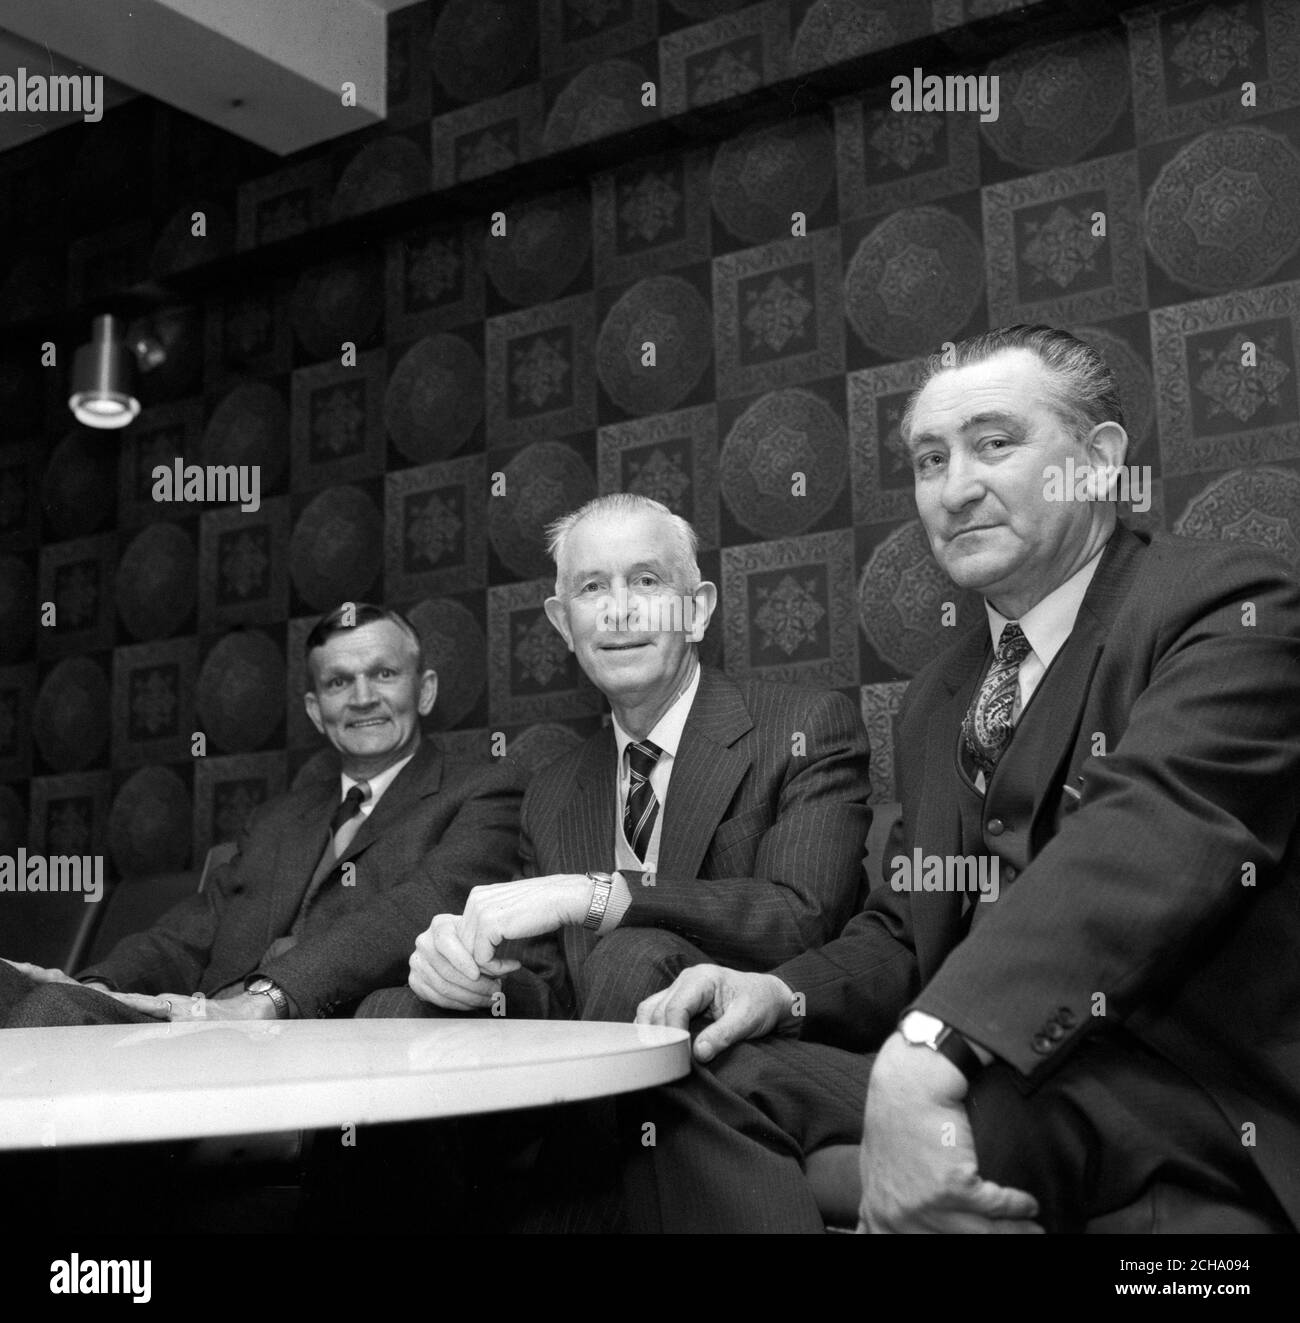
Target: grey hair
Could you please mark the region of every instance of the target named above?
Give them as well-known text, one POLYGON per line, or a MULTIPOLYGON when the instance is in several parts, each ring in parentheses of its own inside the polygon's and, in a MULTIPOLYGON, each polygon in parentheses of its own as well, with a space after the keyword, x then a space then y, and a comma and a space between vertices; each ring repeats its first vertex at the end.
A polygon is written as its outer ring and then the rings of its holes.
POLYGON ((663 516, 670 528, 672 564, 681 569, 687 579, 682 588, 693 591, 701 581, 698 559, 698 536, 689 522, 662 503, 649 497, 630 492, 616 492, 597 497, 551 523, 546 530, 547 548, 556 565, 556 593, 560 592, 560 563, 572 531, 582 521, 593 516, 651 513, 663 516))
POLYGON ((915 406, 922 389, 937 375, 951 369, 983 362, 1006 350, 1022 348, 1034 353, 1048 369, 1054 380, 1054 398, 1049 402, 1061 419, 1081 437, 1101 423, 1112 422, 1124 426, 1124 415, 1113 373, 1097 349, 1063 330, 1045 325, 1016 324, 976 335, 961 342, 947 354, 932 354, 926 362, 924 379, 910 397, 899 428, 905 441, 909 438, 915 406))

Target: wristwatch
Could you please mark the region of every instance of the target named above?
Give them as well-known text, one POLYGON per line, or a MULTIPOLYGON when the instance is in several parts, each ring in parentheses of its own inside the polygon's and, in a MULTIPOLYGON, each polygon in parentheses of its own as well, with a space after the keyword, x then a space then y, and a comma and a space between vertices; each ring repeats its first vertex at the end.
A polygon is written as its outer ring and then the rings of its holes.
POLYGON ((946 1058, 961 1071, 968 1081, 972 1081, 983 1067, 979 1057, 961 1035, 938 1018, 918 1010, 913 1010, 903 1016, 898 1028, 906 1042, 914 1046, 924 1046, 946 1058))
POLYGON ((614 882, 614 875, 606 872, 596 872, 588 871, 585 876, 594 883, 593 892, 588 911, 583 924, 584 928, 595 931, 599 929, 609 904, 614 882))
POLYGON ((283 990, 268 977, 258 974, 248 976, 243 987, 247 993, 267 996, 274 1006, 277 1019, 290 1019, 290 1011, 288 1001, 283 990))

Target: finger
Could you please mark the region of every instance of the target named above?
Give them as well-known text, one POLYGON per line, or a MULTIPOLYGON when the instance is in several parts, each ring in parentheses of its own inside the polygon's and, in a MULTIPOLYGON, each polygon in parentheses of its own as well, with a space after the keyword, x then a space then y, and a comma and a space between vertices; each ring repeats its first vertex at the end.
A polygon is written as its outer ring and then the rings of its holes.
POLYGON ((489 1003, 490 998, 476 995, 434 980, 418 978, 413 974, 407 982, 412 991, 423 1000, 444 1009, 464 1011, 482 1009, 489 1003))
POLYGON ((421 968, 438 986, 447 985, 466 992, 481 993, 490 990, 493 981, 479 973, 477 966, 473 977, 468 977, 437 950, 426 955, 417 951, 411 966, 421 968))
POLYGON ((489 981, 483 981, 481 989, 468 989, 449 982, 441 976, 437 970, 417 963, 413 958, 412 971, 408 984, 414 993, 422 999, 445 1009, 466 1010, 482 1009, 488 1005, 497 986, 489 981))
MULTIPOLYGON (((477 972, 478 963, 473 954, 477 946, 480 921, 478 912, 479 902, 477 893, 479 889, 475 888, 471 892, 462 914, 455 923, 440 931, 439 937, 451 936, 463 954, 463 961, 459 958, 455 962, 469 972, 468 966, 471 962, 477 972)), ((491 958, 492 952, 487 951, 487 957, 491 958)))
POLYGON ((172 999, 142 994, 118 993, 106 993, 116 1000, 132 1009, 161 1020, 171 1020, 172 1016, 172 999))
POLYGON ((500 958, 494 958, 480 966, 481 972, 494 978, 499 978, 522 967, 522 962, 516 959, 500 958))
POLYGON ((1005 1219, 989 1218, 965 1212, 952 1212, 942 1213, 932 1210, 926 1214, 904 1220, 892 1229, 900 1231, 919 1231, 944 1234, 1043 1234, 1043 1227, 1028 1219, 1005 1219))
POLYGON ((480 977, 479 963, 464 943, 461 924, 445 926, 437 932, 433 944, 434 951, 472 982, 480 977))
POLYGON ((664 999, 656 1021, 670 1027, 687 1028, 691 1020, 713 1003, 716 992, 716 986, 713 979, 692 969, 681 973, 675 981, 662 995, 664 999))
POLYGON ((21 973, 34 981, 41 982, 53 982, 62 981, 65 977, 61 971, 48 969, 31 963, 14 961, 6 961, 21 973))
POLYGON ((764 1021, 763 1011, 752 997, 745 995, 736 998, 726 1007, 721 1015, 698 1035, 696 1041, 696 1055, 699 1060, 707 1061, 724 1051, 736 1042, 752 1037, 764 1021))
POLYGON ((465 950, 469 952, 476 968, 481 969, 490 963, 495 958, 496 948, 504 941, 500 920, 487 916, 482 916, 473 931, 467 934, 463 927, 458 927, 455 936, 465 950))
POLYGON ((1017 1220, 1037 1218, 1039 1210, 1037 1201, 1031 1194, 1013 1187, 1005 1187, 991 1181, 981 1179, 974 1170, 968 1169, 945 1190, 941 1201, 944 1206, 969 1211, 988 1218, 1017 1220))
POLYGON ((666 989, 644 999, 639 1003, 633 1022, 639 1024, 661 1025, 665 1022, 662 1017, 662 1010, 671 989, 666 989))
POLYGON ((708 1026, 697 1035, 694 1046, 695 1055, 698 1060, 706 1063, 720 1054, 738 1040, 752 1036, 752 1024, 737 1007, 738 1003, 733 1003, 718 1020, 708 1026))

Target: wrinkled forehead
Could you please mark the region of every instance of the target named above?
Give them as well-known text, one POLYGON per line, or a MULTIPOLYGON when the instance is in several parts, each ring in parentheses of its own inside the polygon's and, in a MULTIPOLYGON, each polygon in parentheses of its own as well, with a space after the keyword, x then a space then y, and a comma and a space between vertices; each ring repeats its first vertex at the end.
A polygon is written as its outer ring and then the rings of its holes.
POLYGON ((414 662, 419 653, 417 642, 394 622, 382 620, 339 632, 309 654, 308 661, 315 674, 320 675, 334 670, 351 671, 368 668, 380 662, 388 662, 399 668, 414 662))
POLYGON ((1054 412, 1058 393, 1052 373, 1032 351, 1018 348, 1002 352, 984 361, 943 370, 924 385, 913 401, 909 442, 928 433, 950 434, 962 430, 969 420, 994 415, 1023 419, 1027 424, 1037 415, 1054 412))
POLYGON ((628 514, 600 514, 589 516, 574 526, 566 543, 558 570, 561 578, 593 572, 612 573, 624 571, 635 565, 657 565, 666 570, 674 567, 680 553, 672 527, 663 516, 653 512, 635 512, 628 514))

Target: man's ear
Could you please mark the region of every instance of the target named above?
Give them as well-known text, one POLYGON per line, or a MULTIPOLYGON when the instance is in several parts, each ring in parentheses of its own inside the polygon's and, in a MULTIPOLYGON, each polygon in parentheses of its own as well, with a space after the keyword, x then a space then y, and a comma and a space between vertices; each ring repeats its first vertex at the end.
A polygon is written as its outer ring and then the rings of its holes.
POLYGON ((1088 453, 1089 463, 1095 466, 1106 466, 1116 470, 1124 465, 1129 443, 1129 438, 1125 430, 1120 424, 1113 422, 1105 422, 1093 428, 1085 442, 1088 453))
POLYGON ((435 669, 429 668, 422 673, 419 684, 418 711, 421 716, 426 716, 434 709, 438 688, 438 679, 435 669))
POLYGON ((325 727, 320 714, 320 706, 318 696, 313 688, 306 692, 304 701, 307 714, 312 723, 319 733, 325 734, 325 727))
POLYGON ((575 650, 571 630, 569 626, 567 606, 563 600, 554 595, 547 598, 544 604, 544 608, 548 618, 555 629, 560 633, 571 652, 575 650))
POLYGON ((716 585, 709 581, 702 581, 692 595, 693 608, 691 624, 687 634, 688 641, 698 644, 702 641, 708 625, 717 606, 718 596, 716 585))

